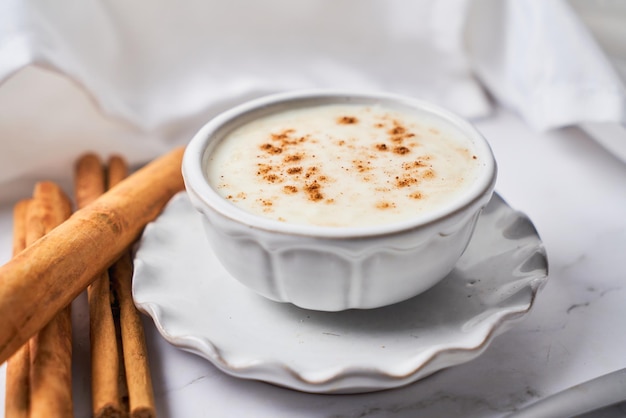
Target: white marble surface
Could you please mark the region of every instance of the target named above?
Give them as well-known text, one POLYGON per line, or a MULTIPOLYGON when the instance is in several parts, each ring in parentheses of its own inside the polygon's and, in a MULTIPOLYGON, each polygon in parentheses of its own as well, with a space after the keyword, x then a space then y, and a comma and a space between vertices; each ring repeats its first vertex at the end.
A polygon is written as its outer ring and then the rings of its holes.
MULTIPOLYGON (((475 123, 491 142, 500 167, 497 190, 510 205, 529 214, 545 244, 550 262, 550 278, 527 319, 496 339, 483 355, 468 363, 445 370, 409 386, 384 392, 356 395, 313 395, 275 387, 264 383, 240 380, 223 374, 205 360, 171 346, 161 337, 146 316, 145 323, 159 416, 164 417, 406 417, 500 417, 570 386, 626 366, 626 256, 626 164, 616 158, 581 131, 573 128, 544 134, 533 133, 515 116, 501 109, 494 116, 475 123)), ((74 311, 77 336, 75 343, 75 417, 89 417, 88 352, 83 299, 79 299, 74 311)), ((4 264, 10 257, 11 227, 11 206, 4 206, 0 212, 0 261, 4 264)), ((626 405, 622 404, 589 416, 617 417, 626 416, 626 405)), ((4 364, 0 369, 0 391, 4 393, 4 364)), ((0 411, 4 409, 4 399, 0 396, 0 411)))

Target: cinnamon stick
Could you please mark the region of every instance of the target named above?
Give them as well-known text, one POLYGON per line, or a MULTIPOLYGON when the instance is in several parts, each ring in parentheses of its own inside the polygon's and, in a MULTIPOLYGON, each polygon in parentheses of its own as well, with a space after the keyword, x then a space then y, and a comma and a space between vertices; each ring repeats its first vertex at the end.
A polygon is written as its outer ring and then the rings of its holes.
MULTIPOLYGON (((105 270, 97 274, 96 279, 87 287, 88 297, 90 328, 91 374, 93 417, 98 418, 121 417, 122 413, 118 378, 119 372, 118 349, 116 331, 111 306, 109 279, 109 273, 105 270)), ((75 198, 79 209, 84 208, 104 193, 105 189, 105 179, 104 168, 99 158, 94 154, 87 154, 79 158, 75 170, 75 198)))
POLYGON ((178 192, 185 189, 181 173, 181 165, 184 148, 180 147, 157 159, 139 170, 84 208, 76 211, 68 220, 34 243, 0 268, 0 316, 3 320, 3 325, 0 329, 0 364, 4 361, 66 306, 95 279, 96 274, 111 265, 136 238, 146 224, 155 219, 167 202, 178 192))
POLYGON ((26 248, 26 217, 29 206, 33 199, 25 199, 17 202, 14 207, 13 214, 13 235, 12 248, 13 256, 18 254, 26 248))
MULTIPOLYGON (((28 418, 30 407, 30 348, 27 342, 12 356, 8 359, 6 370, 5 389, 5 418, 28 418)), ((25 199, 16 203, 13 210, 13 256, 21 252, 26 246, 26 220, 28 208, 31 203, 31 199, 25 199)))
MULTIPOLYGON (((154 403, 154 397, 144 332, 140 316, 134 304, 132 296, 132 283, 133 265, 131 251, 129 250, 124 252, 118 261, 113 264, 109 270, 113 289, 117 297, 120 311, 120 324, 122 340, 123 355, 129 400, 129 410, 131 418, 156 418, 156 411, 154 403)), ((119 156, 113 156, 109 159, 108 168, 108 181, 109 187, 114 187, 127 176, 128 168, 124 160, 119 156)))
MULTIPOLYGON (((71 308, 69 304, 59 311, 30 341, 30 413, 32 417, 66 418, 73 416, 72 391, 72 345, 71 308)), ((27 218, 27 229, 26 242, 27 246, 44 236, 68 218, 72 211, 70 200, 58 185, 52 182, 38 182, 35 187, 32 204, 30 203, 27 218)))
POLYGON ((125 160, 122 156, 118 155, 111 155, 108 161, 107 168, 108 166, 107 182, 108 188, 113 188, 122 181, 128 176, 129 170, 128 166, 125 160))

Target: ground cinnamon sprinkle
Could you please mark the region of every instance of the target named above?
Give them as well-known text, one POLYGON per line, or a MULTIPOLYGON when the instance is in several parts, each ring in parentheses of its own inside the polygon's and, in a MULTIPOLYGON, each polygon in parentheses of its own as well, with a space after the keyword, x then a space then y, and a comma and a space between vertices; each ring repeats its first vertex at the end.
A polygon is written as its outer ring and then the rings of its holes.
POLYGON ((315 201, 319 201, 323 199, 324 199, 324 197, 320 190, 321 188, 320 184, 316 181, 311 182, 313 183, 307 184, 305 186, 305 190, 308 194, 309 200, 315 201))
POLYGON ((340 124, 354 124, 358 123, 358 119, 356 117, 352 116, 343 116, 339 118, 338 117, 337 123, 340 124))
POLYGON ((318 171, 318 168, 315 166, 311 166, 307 169, 305 177, 308 178, 309 178, 313 175, 318 171))
POLYGON ((411 170, 416 168, 425 167, 428 165, 421 160, 415 160, 417 161, 410 162, 406 162, 402 164, 402 168, 407 171, 411 170))
POLYGON ((396 204, 392 202, 385 201, 381 201, 376 204, 376 208, 378 209, 382 209, 382 210, 394 208, 396 207, 396 204))
POLYGON ((242 192, 241 192, 234 196, 231 194, 227 195, 225 198, 234 202, 238 202, 239 200, 243 200, 247 199, 247 197, 246 193, 242 192))
POLYGON ((319 192, 312 192, 314 193, 309 193, 309 196, 310 200, 315 201, 319 201, 324 199, 324 196, 319 192))
POLYGON ((284 162, 287 163, 291 162, 295 162, 299 161, 303 159, 303 154, 289 154, 291 155, 286 155, 283 159, 284 162))
POLYGON ((388 131, 389 134, 394 136, 401 135, 405 133, 406 133, 406 128, 400 125, 401 124, 397 121, 394 121, 394 127, 388 131))
POLYGON ((371 168, 371 161, 363 162, 365 161, 359 160, 353 160, 352 162, 355 169, 360 173, 366 172, 370 170, 371 168))
POLYGON ((271 183, 275 183, 280 181, 281 180, 279 176, 275 174, 269 174, 265 176, 264 175, 264 179, 269 182, 271 183))
POLYGON ((271 154, 278 154, 282 153, 282 148, 276 147, 271 144, 267 143, 260 145, 260 147, 261 149, 271 154))
POLYGON ((433 169, 429 169, 425 171, 424 171, 422 175, 423 178, 426 179, 433 179, 436 175, 433 169))
POLYGON ((307 191, 317 191, 319 190, 321 186, 320 185, 317 181, 313 181, 313 182, 308 184, 306 188, 307 191))
MULTIPOLYGON (((261 205, 267 208, 272 206, 273 206, 273 202, 271 200, 267 199, 266 199, 261 198, 257 200, 261 203, 261 205)), ((267 210, 269 209, 265 209, 267 210)))
MULTIPOLYGON (((289 175, 292 180, 297 180, 299 175, 304 173, 304 178, 308 181, 301 186, 309 200, 316 202, 324 200, 324 195, 321 190, 322 184, 330 181, 327 176, 320 174, 318 165, 312 165, 305 168, 301 165, 291 166, 308 158, 309 159, 315 158, 314 154, 308 154, 301 152, 291 152, 283 156, 281 161, 277 162, 274 155, 283 154, 291 147, 296 147, 301 143, 307 141, 311 144, 317 143, 315 138, 308 135, 298 136, 295 129, 288 128, 276 133, 271 133, 269 139, 273 142, 279 141, 280 147, 269 142, 263 143, 260 147, 265 153, 256 157, 264 161, 257 163, 257 174, 264 182, 272 184, 284 181, 283 175, 289 175)), ((292 195, 298 193, 300 187, 291 184, 283 186, 282 190, 284 194, 292 195)), ((273 204, 272 200, 262 199, 257 200, 264 207, 264 211, 268 211, 273 204)), ((343 117, 340 122, 346 124, 358 123, 357 119, 353 117, 343 117)), ((327 199, 327 203, 333 203, 334 199, 327 199)))
POLYGON ((271 138, 272 140, 281 141, 288 139, 289 139, 290 135, 291 134, 295 132, 295 129, 289 128, 290 129, 286 129, 279 133, 275 133, 271 134, 271 138))
POLYGON ((259 169, 257 172, 257 175, 266 174, 273 170, 273 167, 269 165, 260 163, 256 165, 260 168, 259 169))
POLYGON ((418 183, 418 179, 414 177, 409 176, 405 176, 403 177, 396 177, 396 181, 395 183, 397 187, 407 187, 414 184, 418 183))
POLYGON ((406 154, 410 152, 410 149, 404 146, 398 146, 393 149, 393 152, 397 154, 402 155, 406 154))

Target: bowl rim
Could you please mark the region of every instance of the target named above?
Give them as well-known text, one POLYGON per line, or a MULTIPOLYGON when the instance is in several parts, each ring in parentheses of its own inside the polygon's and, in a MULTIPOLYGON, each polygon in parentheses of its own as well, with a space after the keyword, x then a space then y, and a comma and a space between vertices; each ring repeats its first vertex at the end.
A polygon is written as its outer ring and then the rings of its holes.
POLYGON ((494 189, 497 176, 497 164, 488 141, 472 124, 456 114, 435 104, 416 98, 390 93, 327 89, 309 89, 284 92, 268 95, 242 103, 223 112, 211 119, 197 131, 185 148, 182 165, 182 173, 186 189, 192 201, 199 201, 207 207, 236 223, 246 227, 278 233, 324 238, 337 238, 368 237, 392 234, 420 228, 425 228, 444 221, 476 206, 476 210, 488 201, 494 189), (424 215, 395 222, 375 225, 336 227, 289 223, 263 217, 244 210, 229 202, 216 192, 210 185, 205 173, 204 166, 212 148, 221 140, 220 132, 229 131, 245 123, 240 120, 251 119, 259 113, 269 114, 280 111, 280 107, 295 105, 305 107, 307 103, 315 105, 351 103, 349 104, 380 103, 408 109, 417 109, 440 118, 449 123, 469 138, 475 146, 477 152, 484 164, 478 179, 467 190, 449 205, 424 215))

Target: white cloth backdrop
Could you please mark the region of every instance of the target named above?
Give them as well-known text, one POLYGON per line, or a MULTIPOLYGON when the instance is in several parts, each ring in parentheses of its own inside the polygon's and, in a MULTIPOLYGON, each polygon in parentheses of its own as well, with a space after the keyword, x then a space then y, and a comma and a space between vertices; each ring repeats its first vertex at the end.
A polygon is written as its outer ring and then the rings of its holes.
POLYGON ((184 145, 203 123, 221 110, 247 99, 272 92, 313 87, 390 91, 433 101, 471 119, 489 116, 490 96, 517 111, 536 130, 583 123, 625 123, 625 86, 611 61, 570 3, 563 0, 318 0, 231 0, 187 0, 172 2, 101 0, 68 1, 6 0, 0 4, 0 200, 6 201, 30 193, 32 182, 46 178, 68 182, 74 159, 89 149, 105 155, 116 152, 125 155, 132 164, 140 164, 177 145, 184 145))

